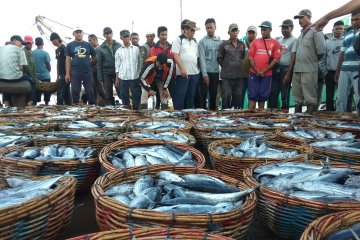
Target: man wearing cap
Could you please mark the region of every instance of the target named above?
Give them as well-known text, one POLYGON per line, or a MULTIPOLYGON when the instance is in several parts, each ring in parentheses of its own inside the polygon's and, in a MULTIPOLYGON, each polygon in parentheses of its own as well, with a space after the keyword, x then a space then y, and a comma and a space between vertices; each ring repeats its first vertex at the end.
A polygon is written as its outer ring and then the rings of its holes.
POLYGON ((57 105, 71 105, 72 103, 72 99, 70 91, 70 83, 65 81, 66 69, 66 61, 65 50, 66 48, 62 41, 62 40, 59 35, 55 32, 53 32, 50 36, 50 40, 54 46, 56 46, 55 54, 57 61, 57 105))
POLYGON ((250 70, 250 62, 248 58, 248 56, 251 44, 257 37, 257 27, 253 25, 250 25, 247 29, 246 36, 244 40, 243 41, 245 44, 245 57, 242 61, 241 68, 242 66, 241 77, 243 82, 241 99, 240 102, 240 108, 244 110, 244 102, 246 94, 246 92, 248 88, 248 81, 250 70))
POLYGON ((32 49, 34 42, 32 37, 30 36, 25 36, 24 39, 25 45, 24 50, 28 64, 29 65, 24 65, 23 72, 33 79, 32 90, 28 97, 28 101, 27 105, 30 106, 34 105, 33 104, 33 100, 34 100, 36 95, 36 91, 35 82, 37 81, 35 67, 35 62, 33 54, 32 49))
MULTIPOLYGON (((96 49, 97 69, 97 77, 98 81, 103 83, 105 94, 105 100, 107 104, 115 105, 115 100, 113 94, 113 85, 114 87, 116 77, 115 72, 115 53, 122 45, 122 44, 113 39, 113 30, 109 27, 105 27, 103 30, 103 36, 105 37, 105 41, 96 49)), ((116 91, 119 98, 121 98, 120 88, 115 86, 116 91)))
POLYGON ((178 110, 194 108, 195 98, 195 93, 198 88, 199 80, 199 74, 200 72, 198 64, 199 53, 198 49, 198 45, 194 37, 195 31, 200 30, 201 29, 197 27, 195 22, 188 20, 184 26, 184 34, 179 36, 178 38, 174 40, 172 48, 173 53, 176 64, 177 64, 176 71, 175 91, 173 99, 174 109, 178 110))
POLYGON ((33 81, 28 75, 23 73, 23 66, 27 65, 27 62, 24 50, 23 51, 22 47, 25 43, 22 38, 18 35, 13 35, 10 39, 10 44, 4 46, 0 48, 0 93, 3 93, 3 102, 6 107, 12 106, 23 107, 26 105, 26 99, 27 93, 31 91, 31 84, 28 83, 33 81), (23 88, 23 93, 19 93, 14 88, 16 83, 20 83, 21 86, 18 88, 23 88))
POLYGON ((298 39, 298 43, 293 52, 296 53, 296 57, 293 62, 292 62, 288 72, 284 78, 284 82, 289 82, 292 76, 292 91, 295 104, 295 112, 297 113, 302 112, 302 108, 303 102, 307 107, 307 111, 310 115, 318 109, 318 77, 319 61, 323 56, 325 52, 325 40, 323 32, 316 32, 314 27, 308 28, 311 24, 311 18, 312 14, 310 10, 306 9, 302 9, 294 18, 299 20, 299 24, 302 28, 301 33, 298 39))
POLYGON ((323 57, 319 63, 320 68, 325 79, 326 87, 326 111, 335 111, 334 101, 334 97, 336 82, 335 84, 334 78, 340 56, 340 52, 344 39, 343 35, 344 31, 344 22, 338 21, 334 23, 332 31, 334 35, 326 41, 325 50, 326 51, 323 57))
MULTIPOLYGON (((35 62, 36 74, 37 79, 42 82, 50 82, 51 78, 50 75, 51 67, 50 62, 51 60, 48 52, 44 50, 43 49, 44 43, 43 38, 39 37, 35 39, 35 45, 38 47, 33 52, 35 62)), ((33 105, 36 105, 37 102, 41 102, 41 97, 42 93, 38 91, 37 91, 36 95, 36 99, 33 100, 33 105)), ((51 93, 44 93, 44 99, 45 105, 48 105, 50 101, 51 93)))
POLYGON ((228 33, 230 36, 229 40, 224 41, 220 44, 217 57, 218 63, 220 64, 221 68, 222 87, 221 91, 222 105, 222 109, 233 108, 239 109, 240 107, 241 99, 243 84, 241 77, 242 67, 241 63, 245 57, 245 43, 238 39, 239 29, 236 23, 229 24, 228 33))
POLYGON ((95 101, 93 87, 94 85, 92 76, 91 65, 91 61, 94 61, 96 58, 96 53, 94 48, 87 42, 83 40, 83 32, 80 27, 76 27, 73 32, 73 36, 75 37, 75 40, 69 43, 66 48, 66 74, 65 79, 67 82, 71 81, 71 90, 74 104, 80 104, 80 97, 81 85, 83 85, 88 99, 89 104, 95 104, 95 101))
POLYGON ((257 102, 259 109, 264 109, 264 104, 268 99, 270 94, 272 78, 272 70, 275 65, 279 62, 280 56, 280 43, 271 37, 272 26, 271 22, 267 21, 263 21, 260 26, 262 38, 257 39, 253 41, 250 48, 249 57, 251 67, 250 72, 248 87, 249 109, 255 109, 257 102))
POLYGON ((206 99, 209 91, 209 97, 208 102, 210 110, 216 110, 216 101, 217 91, 219 79, 219 64, 217 60, 217 56, 220 44, 221 44, 221 39, 215 35, 216 27, 216 23, 214 18, 208 18, 205 22, 205 26, 207 35, 200 40, 199 43, 200 65, 203 79, 200 79, 200 84, 202 92, 202 97, 203 107, 207 108, 206 107, 206 99))
POLYGON ((131 95, 133 110, 138 110, 139 108, 141 93, 141 87, 139 81, 139 74, 141 70, 143 61, 141 53, 139 48, 135 46, 131 45, 130 37, 130 33, 127 29, 120 31, 120 37, 123 42, 123 46, 118 49, 115 54, 115 68, 116 76, 115 85, 120 87, 121 91, 122 103, 130 108, 129 88, 131 91, 131 95))
POLYGON ((280 49, 281 56, 279 62, 273 70, 273 75, 272 79, 271 90, 268 103, 268 108, 279 108, 278 103, 278 98, 281 91, 281 109, 289 109, 290 95, 290 90, 291 86, 290 83, 284 83, 283 81, 284 77, 289 69, 291 62, 291 58, 295 58, 295 54, 292 54, 292 49, 296 47, 296 43, 297 39, 292 35, 292 33, 294 26, 292 20, 288 19, 283 21, 282 25, 280 25, 282 34, 283 36, 278 39, 281 46, 280 49))

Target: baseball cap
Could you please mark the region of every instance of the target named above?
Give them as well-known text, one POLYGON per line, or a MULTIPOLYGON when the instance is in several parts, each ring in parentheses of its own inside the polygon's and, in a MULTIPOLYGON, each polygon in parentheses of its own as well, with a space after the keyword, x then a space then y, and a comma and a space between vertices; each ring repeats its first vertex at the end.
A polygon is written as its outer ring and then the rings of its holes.
POLYGON ((24 38, 24 42, 27 43, 34 43, 33 38, 30 36, 25 36, 24 38))
POLYGON ((310 19, 312 16, 312 14, 310 10, 308 9, 304 9, 300 11, 299 14, 294 16, 294 19, 297 19, 301 17, 308 16, 310 19))
POLYGON ((25 43, 21 37, 22 36, 17 35, 13 35, 10 39, 10 41, 18 40, 19 41, 24 45, 25 45, 25 43))
POLYGON ((281 27, 285 26, 289 26, 293 27, 294 25, 292 20, 288 19, 287 19, 283 21, 282 25, 279 26, 281 27))
POLYGON ((125 30, 121 30, 120 33, 120 37, 130 36, 130 32, 128 30, 124 29, 125 30))
POLYGON ((103 34, 108 33, 112 33, 112 29, 109 27, 105 27, 103 30, 103 34))
POLYGON ((268 21, 263 21, 259 27, 262 28, 267 28, 272 29, 272 23, 268 21))
POLYGON ((247 28, 247 32, 251 31, 255 31, 253 32, 257 33, 257 27, 253 25, 251 25, 247 28))
POLYGON ((76 26, 76 28, 75 26, 73 32, 79 31, 83 31, 81 27, 80 26, 76 26))
POLYGON ((37 37, 36 39, 35 37, 35 45, 43 45, 44 43, 43 39, 41 37, 37 37))
POLYGON ((235 23, 233 23, 229 25, 228 31, 230 32, 234 29, 237 28, 238 30, 238 25, 235 23))

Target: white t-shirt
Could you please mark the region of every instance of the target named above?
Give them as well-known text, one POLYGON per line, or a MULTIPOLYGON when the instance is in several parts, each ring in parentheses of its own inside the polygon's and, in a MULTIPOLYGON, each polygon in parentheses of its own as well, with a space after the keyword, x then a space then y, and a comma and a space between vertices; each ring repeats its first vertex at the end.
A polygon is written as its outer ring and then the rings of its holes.
MULTIPOLYGON (((193 40, 192 38, 190 42, 187 38, 182 38, 182 44, 179 36, 177 39, 175 39, 172 45, 172 52, 175 53, 179 54, 182 64, 186 71, 188 75, 191 75, 198 74, 200 71, 198 67, 198 62, 197 60, 199 56, 198 45, 194 39, 193 40)), ((179 67, 177 65, 176 70, 176 75, 181 75, 181 72, 179 67)))

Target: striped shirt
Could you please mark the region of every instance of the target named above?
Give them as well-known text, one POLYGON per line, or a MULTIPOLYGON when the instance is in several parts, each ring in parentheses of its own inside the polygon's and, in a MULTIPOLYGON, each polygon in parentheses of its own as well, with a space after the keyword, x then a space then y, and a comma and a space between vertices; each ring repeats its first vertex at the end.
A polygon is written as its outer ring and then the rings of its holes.
POLYGON ((121 80, 132 80, 137 79, 139 78, 139 74, 142 66, 142 59, 139 47, 131 45, 128 47, 123 46, 119 48, 118 48, 115 54, 115 70, 121 80))
POLYGON ((342 47, 341 48, 341 52, 344 53, 344 59, 341 67, 341 71, 350 71, 352 72, 359 71, 360 57, 358 57, 354 50, 353 46, 353 42, 356 41, 356 40, 359 35, 359 31, 350 30, 345 36, 342 47))

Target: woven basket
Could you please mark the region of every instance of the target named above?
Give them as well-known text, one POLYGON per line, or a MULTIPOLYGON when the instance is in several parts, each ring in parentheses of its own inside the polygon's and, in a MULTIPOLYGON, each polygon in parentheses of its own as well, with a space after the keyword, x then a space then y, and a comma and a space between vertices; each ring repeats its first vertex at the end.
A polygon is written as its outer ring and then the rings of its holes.
POLYGON ((186 120, 186 115, 184 112, 176 111, 172 111, 154 110, 150 111, 149 110, 145 111, 141 111, 142 115, 143 113, 144 118, 151 118, 156 119, 161 118, 159 119, 166 118, 171 119, 186 120), (165 117, 161 117, 158 115, 162 113, 163 112, 167 112, 171 115, 165 117))
POLYGON ((135 239, 140 240, 163 239, 178 239, 197 240, 201 239, 214 240, 233 240, 233 238, 226 237, 221 235, 214 234, 210 234, 206 232, 194 229, 167 228, 129 228, 127 229, 120 229, 114 230, 85 235, 69 239, 70 240, 122 240, 135 239))
MULTIPOLYGON (((116 123, 115 122, 116 126, 112 128, 99 128, 101 127, 95 128, 90 128, 84 130, 88 130, 100 132, 108 132, 123 133, 129 130, 129 126, 127 120, 120 123, 116 123)), ((59 130, 62 131, 80 131, 83 129, 71 128, 68 127, 71 122, 65 122, 59 125, 59 130)), ((96 120, 90 119, 85 120, 91 122, 92 122, 96 120)))
MULTIPOLYGON (((188 133, 183 132, 179 132, 177 133, 173 133, 176 134, 182 134, 186 136, 189 140, 186 144, 190 146, 194 146, 196 144, 196 140, 195 140, 194 136, 188 133)), ((129 132, 124 134, 124 138, 129 139, 139 139, 137 138, 133 138, 132 135, 134 133, 142 133, 142 131, 131 131, 133 132, 129 132)), ((149 138, 142 138, 145 139, 151 139, 149 138)), ((158 138, 157 140, 159 140, 158 138)))
MULTIPOLYGON (((66 227, 70 222, 74 205, 74 197, 76 181, 74 177, 62 177, 58 182, 58 186, 46 195, 41 197, 35 198, 20 205, 0 209, 0 239, 8 240, 13 239, 39 239, 56 240, 60 238, 66 227)), ((0 189, 6 187, 6 185, 0 185, 0 189)), ((43 179, 48 177, 39 177, 35 179, 43 179)))
POLYGON ((253 118, 251 117, 258 118, 277 116, 272 112, 268 111, 250 110, 233 110, 231 111, 227 111, 211 112, 207 114, 190 114, 189 117, 189 121, 195 123, 193 122, 201 121, 202 116, 203 117, 214 117, 227 116, 230 118, 253 118))
MULTIPOLYGON (((356 138, 360 138, 360 129, 349 128, 333 126, 332 125, 320 124, 315 121, 317 120, 312 120, 314 121, 309 121, 308 124, 315 127, 316 128, 321 129, 325 129, 340 132, 344 133, 349 132, 350 132, 356 135, 356 138)), ((357 121, 351 123, 358 123, 360 126, 360 120, 357 119, 357 121)), ((345 123, 347 123, 346 121, 345 123)))
MULTIPOLYGON (((110 171, 118 169, 108 160, 108 157, 114 149, 115 150, 122 149, 126 149, 132 147, 148 146, 157 145, 165 145, 164 141, 159 140, 147 139, 125 139, 123 140, 117 141, 109 144, 104 147, 99 154, 99 159, 102 166, 106 171, 110 171)), ((205 159, 203 155, 196 149, 192 147, 185 144, 167 142, 167 144, 170 144, 182 150, 191 152, 193 156, 193 159, 197 161, 196 168, 203 168, 205 164, 205 159)), ((159 165, 150 165, 146 166, 147 168, 154 169, 160 168, 168 165, 161 164, 159 165)), ((127 172, 132 169, 140 169, 144 167, 140 167, 127 168, 127 172)))
POLYGON ((37 91, 44 93, 55 93, 57 90, 57 84, 58 86, 57 82, 37 82, 35 86, 36 86, 37 91))
POLYGON ((360 223, 360 210, 355 210, 353 211, 348 211, 340 212, 329 214, 319 218, 314 221, 309 225, 301 236, 301 240, 319 240, 324 239, 332 233, 343 229, 348 228, 355 224, 360 223))
POLYGON ((244 140, 236 139, 230 139, 225 141, 221 140, 212 142, 208 147, 208 150, 210 155, 210 159, 215 170, 228 175, 239 180, 243 180, 243 170, 247 168, 256 163, 261 163, 283 161, 302 161, 307 158, 312 154, 311 148, 305 145, 300 145, 298 144, 294 145, 282 143, 271 141, 264 141, 273 147, 282 149, 288 151, 292 151, 296 150, 300 153, 298 156, 290 158, 285 159, 265 158, 254 158, 246 157, 240 158, 232 156, 219 154, 215 149, 218 145, 227 148, 232 147, 229 145, 235 146, 239 145, 244 140))
POLYGON ((354 122, 352 121, 357 121, 359 120, 357 114, 353 113, 345 112, 324 111, 318 111, 314 113, 313 117, 321 119, 332 120, 345 121, 354 122))
POLYGON ((248 189, 247 185, 227 176, 221 174, 215 171, 186 167, 176 167, 164 165, 156 169, 140 168, 135 171, 115 171, 109 172, 98 178, 92 188, 92 193, 94 197, 96 208, 96 216, 99 227, 103 231, 123 228, 127 228, 130 224, 136 228, 143 224, 149 225, 153 227, 169 227, 195 229, 206 231, 238 239, 242 239, 245 235, 252 218, 256 203, 256 194, 253 192, 249 194, 240 209, 235 209, 229 212, 221 214, 174 214, 142 209, 130 209, 126 206, 109 197, 103 195, 104 191, 115 184, 134 182, 142 175, 147 174, 154 176, 160 171, 171 171, 180 175, 187 174, 206 174, 210 176, 216 177, 233 186, 236 186, 241 189, 248 189))
POLYGON ((59 126, 58 125, 57 123, 43 122, 32 119, 30 121, 34 123, 39 124, 39 126, 35 126, 23 127, 20 126, 16 127, 17 124, 26 123, 28 123, 29 122, 29 117, 28 119, 14 120, 10 121, 6 123, 1 123, 1 125, 5 127, 7 126, 13 128, 9 128, 9 131, 23 132, 30 133, 38 133, 45 132, 49 131, 49 132, 53 131, 57 131, 59 126))
POLYGON ((66 138, 53 138, 36 135, 33 136, 33 141, 34 145, 39 147, 53 144, 68 145, 75 145, 82 148, 91 147, 92 147, 99 151, 105 146, 108 144, 123 138, 123 135, 118 133, 114 133, 108 136, 90 137, 66 138))
MULTIPOLYGON (((0 174, 1 179, 0 180, 4 180, 4 177, 13 176, 36 176, 59 175, 65 174, 67 171, 77 179, 76 188, 77 193, 89 190, 92 185, 99 175, 100 171, 100 165, 96 153, 94 153, 93 157, 86 159, 84 163, 79 160, 45 161, 36 160, 18 159, 4 156, 8 153, 15 151, 18 147, 9 147, 3 149, 2 153, 0 153, 0 165, 2 170, 6 170, 5 175, 2 171, 0 174)), ((25 147, 25 148, 18 149, 22 152, 29 148, 25 147)))
MULTIPOLYGON (((258 202, 257 209, 259 216, 264 223, 275 233, 280 237, 286 239, 300 239, 300 237, 308 225, 313 221, 320 217, 330 213, 351 210, 360 209, 360 202, 323 202, 297 198, 260 185, 260 189, 257 192, 259 200, 258 202)), ((259 185, 256 179, 252 176, 255 168, 259 166, 259 164, 255 164, 244 171, 244 175, 245 183, 252 187, 258 187, 259 185)), ((360 170, 360 167, 354 167, 345 164, 332 162, 331 165, 335 167, 345 167, 360 170)), ((319 164, 319 161, 310 163, 314 164, 319 164)))
POLYGON ((160 118, 158 119, 140 119, 136 121, 133 121, 130 125, 131 129, 135 131, 145 131, 157 133, 162 132, 182 132, 189 133, 192 127, 192 123, 191 125, 189 122, 181 120, 177 120, 164 118, 160 118), (150 123, 161 122, 173 122, 177 123, 184 124, 184 127, 182 128, 175 129, 175 128, 168 130, 164 130, 148 129, 144 129, 138 126, 136 126, 134 125, 140 122, 146 122, 150 123))
MULTIPOLYGON (((269 121, 273 123, 280 123, 293 124, 297 127, 300 127, 304 125, 304 121, 300 120, 294 121, 295 120, 285 119, 261 119, 257 120, 251 120, 251 122, 258 123, 264 122, 265 121, 269 121)), ((290 130, 294 129, 294 126, 290 125, 291 126, 275 127, 268 127, 254 126, 250 126, 248 127, 252 130, 259 130, 275 132, 277 130, 282 130, 282 131, 286 130, 290 130)))

